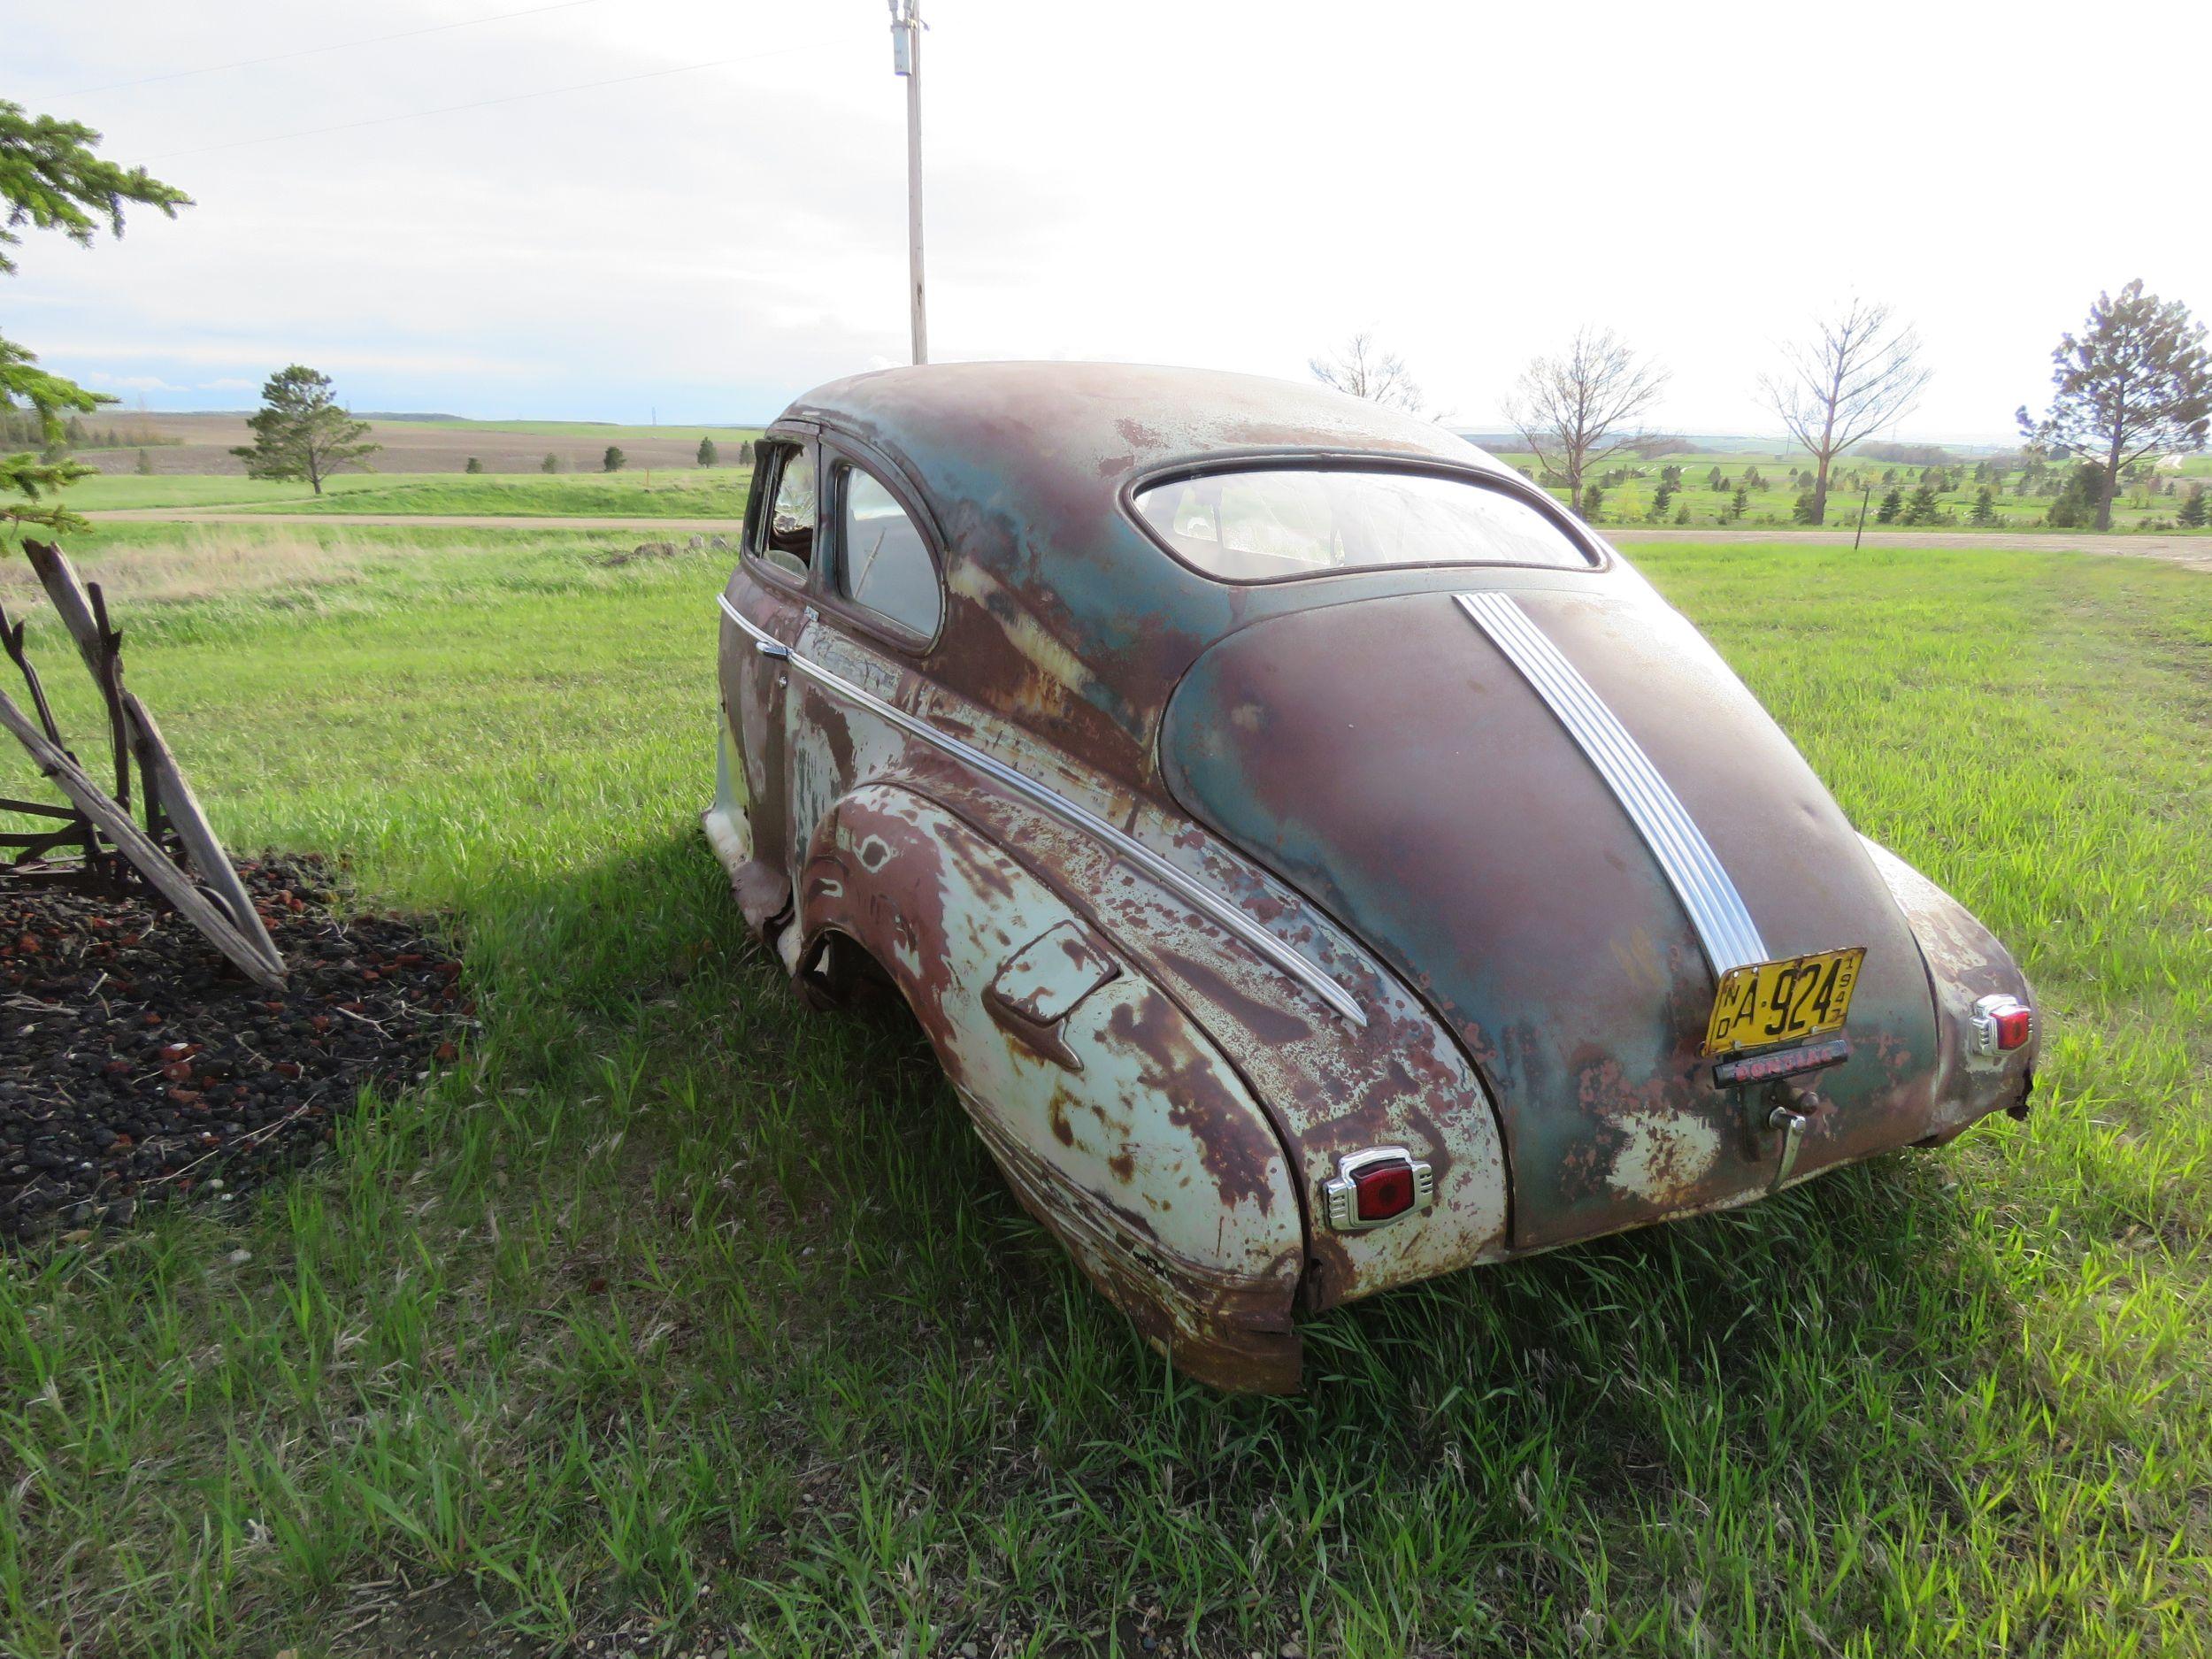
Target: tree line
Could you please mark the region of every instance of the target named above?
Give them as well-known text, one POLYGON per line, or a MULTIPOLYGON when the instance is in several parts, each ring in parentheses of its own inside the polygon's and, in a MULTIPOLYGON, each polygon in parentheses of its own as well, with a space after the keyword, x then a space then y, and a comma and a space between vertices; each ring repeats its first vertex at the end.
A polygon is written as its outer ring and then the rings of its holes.
MULTIPOLYGON (((2047 517, 2052 524, 2110 529, 2115 495, 2139 465, 2159 456, 2203 449, 2212 420, 2212 361, 2204 327, 2181 302, 2162 300, 2137 280, 2097 297, 2079 334, 2065 332, 2053 352, 2052 394, 2039 416, 2023 404, 2015 414, 2027 455, 2040 465, 2076 462, 2047 517)), ((1914 411, 1932 376, 1918 334, 1885 303, 1855 297, 1814 319, 1805 334, 1779 347, 1776 364, 1756 380, 1756 397, 1814 461, 1792 516, 1800 524, 1824 524, 1839 458, 1914 411)), ((1560 350, 1533 357, 1522 371, 1504 410, 1548 482, 1558 485, 1577 514, 1594 517, 1606 486, 1598 477, 1605 462, 1629 451, 1653 452, 1652 415, 1663 401, 1671 373, 1608 327, 1586 324, 1560 350)), ((1402 358, 1360 333, 1333 356, 1310 361, 1313 375, 1338 389, 1417 414, 1426 402, 1402 358)), ((1901 489, 1884 498, 1884 522, 1939 522, 1935 496, 1925 480, 1909 499, 1901 489)), ((1977 497, 1974 523, 1995 522, 1995 485, 1977 497)), ((2180 523, 2202 524, 2206 508, 2200 490, 2184 506, 2180 523)), ((1752 484, 1737 488, 1729 509, 1740 518, 1752 484)), ((1912 447, 1887 445, 1891 456, 1912 447)))

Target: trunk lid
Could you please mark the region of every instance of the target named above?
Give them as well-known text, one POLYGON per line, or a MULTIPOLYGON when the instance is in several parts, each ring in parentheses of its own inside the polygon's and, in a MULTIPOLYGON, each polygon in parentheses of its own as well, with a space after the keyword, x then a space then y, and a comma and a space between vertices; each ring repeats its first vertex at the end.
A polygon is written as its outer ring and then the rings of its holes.
MULTIPOLYGON (((1233 634, 1202 654, 1173 695, 1161 734, 1163 770, 1184 808, 1325 906, 1425 996, 1466 1046, 1495 1095, 1512 1170, 1515 1245, 1534 1248, 1760 1194, 1776 1182, 1783 1146, 1763 1088, 1721 1089, 1700 1051, 1717 983, 1697 931, 1636 819, 1523 670, 1449 593, 1416 593, 1330 604, 1270 618, 1233 634)), ((1846 1028, 1851 1058, 1793 1085, 1811 1118, 1791 1179, 1920 1137, 1931 1118, 1937 1040, 1925 969, 1903 917, 1841 811, 1779 729, 1689 623, 1632 579, 1589 592, 1533 588, 1505 595, 1618 721, 1701 828, 1772 959, 1854 945, 1868 948, 1846 1028)))

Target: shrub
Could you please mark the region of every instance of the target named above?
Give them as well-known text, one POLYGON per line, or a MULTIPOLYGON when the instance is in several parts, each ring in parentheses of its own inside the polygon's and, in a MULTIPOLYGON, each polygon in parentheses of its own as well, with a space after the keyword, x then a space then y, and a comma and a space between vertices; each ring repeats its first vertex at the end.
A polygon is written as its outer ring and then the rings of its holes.
POLYGON ((559 472, 562 469, 562 464, 557 454, 548 452, 541 462, 540 469, 542 473, 552 474, 559 472))
POLYGON ((621 470, 626 463, 626 457, 624 452, 618 445, 609 445, 603 455, 603 472, 611 473, 621 470))
POLYGON ((478 457, 472 456, 467 458, 464 470, 466 474, 481 474, 484 471, 481 462, 478 457))

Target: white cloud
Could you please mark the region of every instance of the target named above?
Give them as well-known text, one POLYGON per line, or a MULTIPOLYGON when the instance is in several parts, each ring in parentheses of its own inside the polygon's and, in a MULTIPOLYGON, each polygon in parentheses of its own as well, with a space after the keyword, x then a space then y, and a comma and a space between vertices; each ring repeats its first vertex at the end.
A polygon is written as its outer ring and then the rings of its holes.
MULTIPOLYGON (((1194 362, 1302 377, 1307 357, 1365 325, 1404 354, 1435 402, 1486 426, 1521 363, 1588 319, 1609 324, 1675 368, 1666 421, 1699 431, 1770 428, 1751 396, 1758 369, 1825 297, 1848 288, 1891 300, 1924 334, 1938 379, 1906 432, 2000 435, 2047 384, 2049 349, 2097 294, 2134 277, 2211 311, 2199 216, 2165 201, 2101 219, 2095 238, 2041 237, 2041 221, 2113 190, 2093 145, 2023 143, 2021 89, 2047 84, 2051 42, 2079 27, 2078 13, 2031 4, 1994 29, 1978 11, 1870 0, 1843 25, 1820 11, 1724 4, 1686 31, 1671 12, 1608 0, 1574 16, 1426 0, 1233 6, 1126 0, 1110 12, 1019 0, 935 0, 925 53, 931 342, 939 356, 1103 357, 1194 362), (1934 88, 1911 64, 1971 65, 1934 88)), ((173 223, 136 213, 125 241, 83 250, 34 233, 4 295, 20 337, 58 371, 260 379, 291 360, 324 368, 357 405, 667 419, 765 416, 806 385, 906 354, 903 96, 889 65, 887 17, 872 0, 763 10, 690 0, 618 0, 67 99, 68 89, 483 16, 477 0, 405 0, 346 15, 267 0, 114 0, 10 20, 11 96, 100 127, 118 159, 150 162, 199 200, 173 223), (740 62, 396 121, 381 118, 728 58, 740 62), (234 141, 375 121, 275 143, 234 141)), ((2194 107, 2110 74, 2068 84, 2071 126, 2128 130, 2131 151, 2193 154, 2194 107)), ((2145 0, 2129 27, 2176 64, 2212 54, 2212 9, 2189 0, 2145 0)))
POLYGON ((85 375, 84 379, 93 386, 139 391, 179 391, 186 388, 172 384, 157 376, 147 374, 115 375, 95 371, 85 375))

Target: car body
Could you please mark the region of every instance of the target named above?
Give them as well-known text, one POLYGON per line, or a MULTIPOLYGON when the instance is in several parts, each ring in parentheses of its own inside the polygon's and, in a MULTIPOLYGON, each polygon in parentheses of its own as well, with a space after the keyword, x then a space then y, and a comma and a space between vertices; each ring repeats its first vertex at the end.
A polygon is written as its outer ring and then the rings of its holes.
POLYGON ((1438 426, 1318 388, 1194 370, 1079 364, 970 364, 888 370, 836 381, 797 400, 761 442, 741 561, 719 603, 720 783, 704 824, 746 917, 814 1002, 887 979, 911 1007, 1012 1189, 1153 1343, 1217 1386, 1284 1391, 1299 1381, 1298 1316, 1448 1271, 1742 1202, 1889 1148, 1942 1143, 1988 1112, 2025 1106, 2039 1036, 2022 973, 1966 910, 1853 828, 1789 741, 1697 632, 1618 555, 1520 475, 1438 426))

